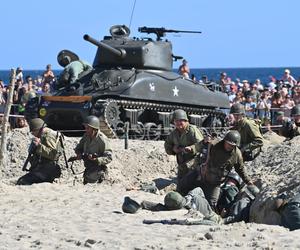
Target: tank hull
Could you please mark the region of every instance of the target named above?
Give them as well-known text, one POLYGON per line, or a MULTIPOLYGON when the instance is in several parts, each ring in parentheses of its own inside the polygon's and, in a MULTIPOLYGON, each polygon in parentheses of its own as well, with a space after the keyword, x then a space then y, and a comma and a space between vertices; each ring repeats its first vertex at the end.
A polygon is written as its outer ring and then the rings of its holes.
POLYGON ((211 119, 216 117, 218 127, 225 127, 225 114, 222 109, 229 109, 229 102, 226 94, 216 91, 212 91, 204 85, 196 84, 189 80, 183 78, 174 72, 138 70, 98 70, 92 72, 80 80, 77 85, 82 87, 82 94, 72 96, 73 92, 69 92, 67 88, 57 92, 55 96, 43 96, 38 104, 38 116, 44 119, 50 127, 57 130, 77 132, 84 129, 82 124, 86 116, 93 114, 100 118, 102 126, 102 130, 110 137, 123 137, 125 132, 125 125, 127 122, 131 132, 131 137, 138 139, 158 139, 163 138, 172 128, 172 112, 176 109, 180 108, 185 110, 188 114, 191 122, 200 127, 212 127, 211 119))

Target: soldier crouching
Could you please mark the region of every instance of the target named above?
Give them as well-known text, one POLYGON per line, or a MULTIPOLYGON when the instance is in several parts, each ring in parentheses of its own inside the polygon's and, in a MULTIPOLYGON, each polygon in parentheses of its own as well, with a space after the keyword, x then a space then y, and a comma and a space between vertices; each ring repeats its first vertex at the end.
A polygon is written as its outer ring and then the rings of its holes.
POLYGON ((48 128, 43 120, 39 118, 35 118, 29 121, 30 131, 34 137, 30 146, 29 155, 23 167, 23 170, 30 172, 19 178, 16 184, 19 185, 30 185, 34 183, 50 182, 51 184, 55 178, 59 178, 61 174, 61 170, 57 162, 62 151, 62 148, 59 139, 59 133, 48 128), (27 163, 30 162, 31 168, 27 170, 27 163))
POLYGON ((220 185, 224 182, 230 171, 234 169, 248 186, 249 190, 257 190, 257 187, 253 183, 253 182, 248 175, 245 168, 241 152, 238 147, 241 138, 239 132, 235 130, 230 130, 226 135, 223 140, 213 145, 211 145, 208 157, 207 163, 201 169, 199 185, 203 190, 206 198, 210 204, 213 209, 216 209, 217 202, 219 198, 220 192, 220 185))
POLYGON ((83 176, 84 181, 83 182, 84 184, 91 183, 100 183, 104 180, 107 173, 107 167, 106 165, 112 161, 112 151, 109 143, 106 136, 100 132, 100 124, 99 119, 95 116, 88 116, 84 124, 86 132, 75 149, 75 151, 78 160, 81 159, 84 161, 85 170, 83 176))

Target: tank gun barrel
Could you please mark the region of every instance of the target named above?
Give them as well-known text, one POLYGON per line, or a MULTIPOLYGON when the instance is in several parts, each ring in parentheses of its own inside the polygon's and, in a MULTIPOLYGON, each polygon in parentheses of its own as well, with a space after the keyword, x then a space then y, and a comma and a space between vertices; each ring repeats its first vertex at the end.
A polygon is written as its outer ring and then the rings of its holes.
POLYGON ((201 31, 197 31, 181 30, 166 29, 163 27, 159 28, 155 27, 149 27, 143 26, 145 27, 140 27, 139 26, 138 31, 142 33, 146 33, 148 34, 153 33, 157 35, 157 40, 160 40, 162 36, 163 38, 165 35, 165 33, 202 33, 201 31))
POLYGON ((123 49, 117 49, 110 46, 105 43, 104 43, 93 38, 86 34, 83 37, 83 39, 99 47, 102 47, 108 50, 119 57, 124 58, 125 58, 126 54, 126 51, 123 49))

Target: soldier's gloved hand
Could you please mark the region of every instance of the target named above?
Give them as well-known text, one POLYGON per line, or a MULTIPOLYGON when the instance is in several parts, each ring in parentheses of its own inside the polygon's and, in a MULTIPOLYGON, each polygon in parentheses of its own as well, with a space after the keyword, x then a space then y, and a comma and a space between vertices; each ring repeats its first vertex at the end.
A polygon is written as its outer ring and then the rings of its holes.
POLYGON ((259 193, 261 191, 259 189, 256 185, 249 183, 248 183, 247 187, 248 189, 255 198, 259 193))
POLYGON ((88 154, 88 155, 87 159, 93 161, 94 161, 98 158, 97 157, 96 158, 94 154, 88 154))
POLYGON ((36 146, 39 146, 37 145, 41 144, 40 139, 41 138, 35 137, 32 139, 33 144, 36 146))
POLYGON ((193 151, 192 147, 187 146, 189 147, 184 147, 184 151, 182 152, 188 152, 186 153, 191 152, 193 151))

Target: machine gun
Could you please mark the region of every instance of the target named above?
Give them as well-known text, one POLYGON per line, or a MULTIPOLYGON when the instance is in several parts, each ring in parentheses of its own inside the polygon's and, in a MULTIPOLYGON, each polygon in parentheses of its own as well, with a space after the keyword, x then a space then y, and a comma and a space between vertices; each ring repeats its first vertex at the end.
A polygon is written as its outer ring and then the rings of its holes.
MULTIPOLYGON (((37 146, 32 142, 34 141, 32 141, 29 147, 28 151, 28 155, 22 168, 22 171, 28 171, 31 169, 27 169, 27 166, 30 160, 34 154, 36 150, 37 146)), ((38 133, 37 138, 40 138, 44 127, 45 127, 45 121, 42 126, 39 130, 38 133)))
POLYGON ((143 26, 145 27, 140 27, 139 26, 138 31, 142 33, 146 33, 148 34, 152 33, 156 34, 157 38, 156 40, 159 41, 161 40, 162 39, 160 38, 165 36, 165 33, 203 33, 200 31, 194 31, 180 30, 166 29, 162 27, 160 28, 153 27, 149 27, 143 26))

